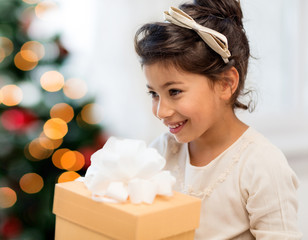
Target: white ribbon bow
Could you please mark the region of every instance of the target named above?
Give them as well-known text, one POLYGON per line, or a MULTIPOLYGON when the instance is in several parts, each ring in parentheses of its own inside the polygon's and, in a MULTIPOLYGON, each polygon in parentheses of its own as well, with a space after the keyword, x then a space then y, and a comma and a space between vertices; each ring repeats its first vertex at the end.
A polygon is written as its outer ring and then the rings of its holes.
POLYGON ((170 7, 169 10, 164 12, 164 16, 167 21, 174 24, 188 29, 192 29, 197 32, 200 37, 208 44, 208 46, 221 56, 225 63, 229 62, 228 58, 231 56, 230 52, 228 49, 228 42, 226 37, 222 34, 212 29, 203 26, 195 22, 193 18, 181 10, 177 8, 173 7, 170 7))
POLYGON ((143 202, 151 204, 157 194, 162 195, 169 196, 173 195, 172 188, 175 182, 175 178, 171 175, 169 171, 162 171, 165 165, 166 161, 154 148, 147 148, 145 142, 140 140, 126 139, 118 139, 114 137, 110 137, 103 148, 94 153, 91 157, 91 164, 86 173, 84 178, 78 179, 79 181, 83 181, 87 187, 92 193, 93 199, 97 201, 125 202, 129 196, 131 203, 139 203, 143 202))

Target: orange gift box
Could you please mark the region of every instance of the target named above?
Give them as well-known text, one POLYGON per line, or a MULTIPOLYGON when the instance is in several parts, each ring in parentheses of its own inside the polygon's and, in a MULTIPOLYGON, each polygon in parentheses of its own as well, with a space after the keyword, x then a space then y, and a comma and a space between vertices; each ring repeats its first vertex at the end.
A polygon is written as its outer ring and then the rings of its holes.
POLYGON ((195 230, 199 225, 201 203, 200 199, 177 192, 171 197, 157 196, 152 204, 133 204, 128 201, 124 203, 106 203, 94 201, 92 195, 83 182, 74 181, 72 182, 60 183, 56 184, 55 189, 53 212, 56 216, 55 240, 76 240, 80 239, 103 240, 107 239, 130 240, 152 240, 156 239, 173 240, 193 240, 195 230))

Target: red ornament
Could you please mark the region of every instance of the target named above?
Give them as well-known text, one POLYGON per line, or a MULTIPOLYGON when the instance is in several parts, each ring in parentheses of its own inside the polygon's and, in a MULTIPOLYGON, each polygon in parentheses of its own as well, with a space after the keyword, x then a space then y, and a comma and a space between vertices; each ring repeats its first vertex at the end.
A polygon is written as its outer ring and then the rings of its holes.
POLYGON ((97 150, 102 148, 107 141, 109 137, 110 136, 108 136, 105 134, 100 134, 96 136, 95 141, 95 149, 97 150))
POLYGON ((96 149, 93 147, 87 146, 85 146, 78 149, 78 151, 83 154, 84 158, 85 156, 85 163, 82 169, 85 170, 91 165, 91 159, 90 161, 91 156, 95 151, 96 153, 96 149))
POLYGON ((20 220, 18 218, 14 217, 10 217, 6 219, 5 218, 1 225, 0 230, 0 237, 2 236, 9 239, 19 236, 22 230, 22 224, 20 220))
POLYGON ((23 131, 27 129, 31 124, 37 120, 37 117, 31 112, 29 110, 14 108, 15 109, 10 109, 3 112, 1 116, 1 122, 4 128, 9 131, 23 131))

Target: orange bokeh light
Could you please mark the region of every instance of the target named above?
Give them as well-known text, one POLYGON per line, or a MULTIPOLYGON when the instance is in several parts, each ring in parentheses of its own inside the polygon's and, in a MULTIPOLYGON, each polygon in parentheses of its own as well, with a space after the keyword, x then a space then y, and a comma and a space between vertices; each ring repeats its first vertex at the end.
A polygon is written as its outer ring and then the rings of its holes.
POLYGON ((0 87, 0 105, 3 101, 2 89, 0 87))
POLYGON ((53 139, 60 139, 64 137, 67 133, 68 131, 68 127, 65 121, 59 118, 51 118, 45 123, 43 129, 44 129, 44 133, 48 138, 53 139))
POLYGON ((63 89, 64 94, 69 98, 74 99, 79 99, 85 96, 87 92, 87 85, 83 80, 75 78, 71 78, 66 81, 64 86, 63 89))
POLYGON ((23 93, 20 87, 19 87, 15 85, 6 85, 2 87, 1 92, 1 100, 4 105, 9 106, 13 106, 17 105, 22 101, 23 97, 23 93))
POLYGON ((28 4, 35 4, 41 1, 42 0, 24 0, 22 1, 28 4))
POLYGON ((81 112, 81 119, 85 122, 89 124, 97 124, 102 121, 102 112, 101 108, 98 104, 92 103, 84 106, 81 112))
POLYGON ((70 150, 66 148, 64 148, 56 150, 52 156, 52 161, 54 165, 55 166, 60 169, 63 169, 61 162, 61 159, 64 154, 69 151, 70 151, 70 150))
POLYGON ((72 120, 74 116, 74 112, 73 108, 69 105, 65 103, 58 103, 51 108, 50 113, 51 118, 59 118, 63 120, 67 123, 71 121, 72 120))
POLYGON ((40 79, 40 83, 43 89, 50 92, 54 92, 58 91, 63 88, 64 84, 64 78, 62 74, 57 71, 48 71, 43 74, 40 79))
POLYGON ((17 197, 16 192, 12 189, 8 187, 0 187, 0 209, 3 208, 9 208, 13 206, 16 202, 17 201, 17 197))
POLYGON ((50 157, 53 152, 53 149, 49 149, 44 147, 41 143, 40 138, 35 138, 37 139, 32 140, 28 146, 28 150, 31 157, 32 157, 31 160, 42 160, 47 158, 50 157))
POLYGON ((73 181, 79 177, 81 176, 77 173, 73 171, 68 171, 63 173, 59 176, 58 181, 58 183, 69 182, 69 181, 73 181))
POLYGON ((14 47, 13 43, 9 38, 5 37, 0 37, 0 50, 2 49, 4 57, 6 57, 10 55, 13 51, 14 47))
POLYGON ((15 66, 19 69, 23 71, 29 71, 33 69, 37 66, 38 62, 39 61, 29 61, 26 59, 33 59, 33 55, 32 51, 24 51, 23 54, 20 52, 18 52, 15 56, 14 60, 15 66), (26 58, 22 57, 25 56, 26 56, 26 58))
POLYGON ((39 175, 35 173, 28 173, 24 175, 23 176, 20 180, 19 183, 22 190, 27 193, 30 194, 38 193, 43 188, 44 184, 43 178, 39 175))
POLYGON ((85 163, 85 159, 83 155, 80 152, 76 151, 68 151, 64 153, 61 158, 61 165, 64 169, 72 171, 77 171, 81 169, 84 165, 85 163))
POLYGON ((49 11, 57 10, 58 8, 57 4, 53 1, 49 0, 45 0, 37 4, 37 6, 35 8, 35 13, 37 17, 43 20, 45 19, 46 15, 49 11))
POLYGON ((39 59, 38 58, 36 54, 31 50, 21 50, 20 53, 23 59, 27 60, 26 61, 35 63, 38 62, 39 59))
POLYGON ((20 52, 23 58, 28 61, 31 62, 36 62, 40 60, 44 57, 45 53, 45 49, 43 45, 40 43, 36 41, 29 41, 25 43, 24 43, 22 47, 20 52))
POLYGON ((57 148, 63 143, 63 139, 62 138, 58 139, 51 139, 44 135, 46 134, 42 133, 41 134, 39 138, 38 138, 42 147, 46 148, 44 149, 48 149, 52 150, 57 148))
POLYGON ((0 48, 0 63, 4 60, 6 56, 5 57, 5 52, 3 48, 0 48))

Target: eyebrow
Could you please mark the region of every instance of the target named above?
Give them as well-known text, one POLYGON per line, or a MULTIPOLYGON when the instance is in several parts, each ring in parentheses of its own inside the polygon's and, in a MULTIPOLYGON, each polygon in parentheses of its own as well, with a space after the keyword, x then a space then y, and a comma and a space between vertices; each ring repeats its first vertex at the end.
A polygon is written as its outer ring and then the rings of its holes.
MULTIPOLYGON (((177 84, 183 84, 183 82, 179 82, 172 81, 168 82, 167 82, 160 87, 162 88, 166 88, 172 85, 177 84)), ((154 88, 149 85, 147 84, 146 83, 146 87, 150 89, 152 89, 154 88)))

